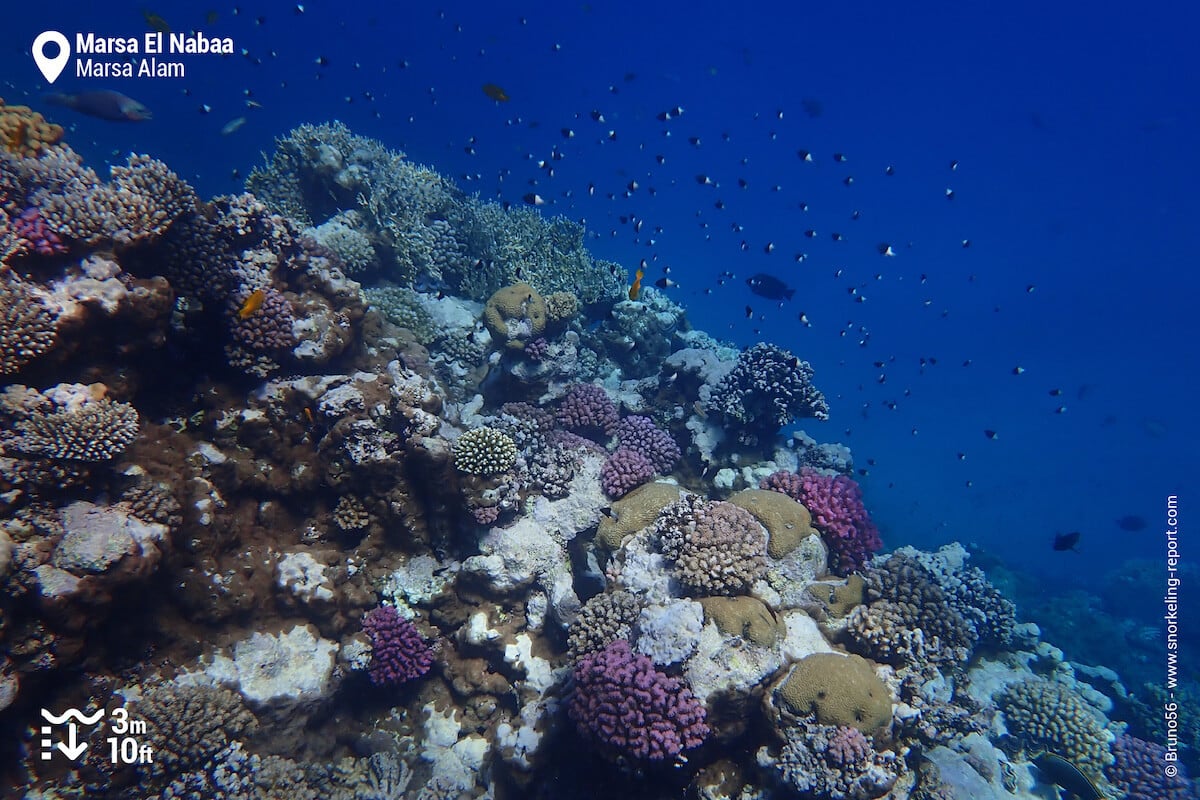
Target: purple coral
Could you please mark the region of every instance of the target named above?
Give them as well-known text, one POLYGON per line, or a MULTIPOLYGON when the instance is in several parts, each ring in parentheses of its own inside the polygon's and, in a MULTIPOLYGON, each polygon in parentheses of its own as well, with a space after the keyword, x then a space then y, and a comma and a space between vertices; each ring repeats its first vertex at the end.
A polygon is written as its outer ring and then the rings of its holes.
POLYGON ((36 207, 29 207, 11 220, 11 228, 18 238, 22 240, 26 248, 40 255, 51 255, 65 253, 68 249, 59 236, 51 229, 36 207))
POLYGON ((1195 796, 1192 792, 1191 785, 1180 768, 1179 774, 1169 777, 1164 772, 1166 749, 1161 746, 1123 733, 1114 741, 1112 747, 1114 762, 1106 768, 1107 776, 1114 787, 1125 793, 1126 800, 1187 800, 1195 796))
POLYGON ((560 403, 556 413, 556 419, 559 425, 566 429, 592 438, 603 439, 612 434, 618 424, 618 409, 601 386, 594 384, 575 384, 570 387, 560 403))
POLYGON ((786 494, 804 505, 811 513, 814 526, 820 531, 830 551, 832 569, 839 575, 846 575, 861 569, 868 558, 883 546, 878 531, 865 508, 861 487, 852 479, 842 475, 828 476, 804 467, 800 473, 777 472, 762 480, 761 487, 786 494))
POLYGON ((830 734, 825 754, 826 760, 830 763, 843 767, 867 760, 873 755, 873 749, 870 743, 860 730, 852 727, 839 726, 830 734))
POLYGON ((258 353, 272 353, 290 349, 297 344, 297 339, 293 331, 294 318, 291 303, 278 290, 268 286, 263 289, 263 299, 260 307, 244 316, 240 313, 234 315, 233 332, 236 339, 250 351, 258 353))
POLYGON ((616 427, 616 436, 620 447, 636 450, 647 459, 658 473, 666 474, 670 473, 681 456, 680 448, 670 435, 656 426, 649 417, 634 415, 620 420, 616 427))
POLYGON ((622 497, 633 489, 647 482, 654 474, 655 470, 650 460, 637 451, 626 447, 620 447, 607 458, 601 468, 600 477, 603 491, 612 498, 622 497))
POLYGON ((545 359, 549 352, 549 341, 544 337, 537 337, 525 345, 524 349, 524 353, 527 358, 535 363, 540 362, 545 359))
POLYGON ((373 647, 368 672, 371 681, 376 685, 397 685, 421 676, 428 672, 433 662, 433 652, 412 623, 403 618, 393 606, 380 606, 364 614, 362 625, 373 647))
POLYGON ((700 746, 709 733, 705 718, 705 708, 679 679, 656 670, 648 657, 632 652, 626 639, 617 639, 603 649, 580 658, 574 669, 574 689, 569 700, 569 714, 581 735, 621 755, 638 759, 657 761, 677 757, 683 750, 700 746))

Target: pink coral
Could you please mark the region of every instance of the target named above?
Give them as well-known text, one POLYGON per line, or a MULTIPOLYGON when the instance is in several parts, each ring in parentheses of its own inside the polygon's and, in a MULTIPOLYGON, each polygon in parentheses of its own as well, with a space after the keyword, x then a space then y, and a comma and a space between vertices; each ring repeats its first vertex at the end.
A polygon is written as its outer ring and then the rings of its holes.
POLYGON ((654 467, 647 458, 635 450, 621 446, 607 458, 602 466, 600 475, 602 488, 609 497, 622 497, 630 491, 648 481, 655 473, 654 467))
POLYGON ((664 474, 670 473, 681 456, 680 448, 670 435, 656 426, 649 417, 634 415, 620 420, 616 427, 616 436, 620 447, 632 449, 640 453, 650 461, 657 472, 664 474))
POLYGON ((41 255, 51 255, 65 253, 68 249, 61 239, 48 225, 36 207, 29 207, 11 221, 12 232, 23 241, 25 248, 41 255))
POLYGON ((618 638, 604 648, 580 659, 573 672, 575 686, 569 700, 569 714, 581 735, 602 745, 619 755, 654 761, 677 757, 683 750, 700 746, 709 733, 705 718, 705 708, 679 679, 656 670, 649 657, 633 653, 628 642, 618 638))
POLYGON ((861 487, 852 479, 843 475, 827 476, 809 468, 803 468, 800 473, 777 472, 762 480, 761 487, 784 493, 801 503, 811 512, 813 524, 821 533, 830 551, 831 567, 837 574, 846 575, 861 569, 868 558, 883 546, 878 531, 865 508, 861 487))
POLYGON ((828 762, 843 767, 867 760, 872 756, 873 752, 872 746, 860 730, 852 727, 840 726, 830 735, 825 755, 828 762))
POLYGON ((403 618, 393 606, 380 606, 364 614, 362 625, 372 645, 372 653, 368 671, 372 683, 379 685, 399 684, 424 675, 432 667, 433 653, 412 622, 403 618))
POLYGON ((296 345, 297 341, 292 328, 294 321, 292 307, 284 295, 272 287, 263 288, 264 298, 260 307, 244 318, 238 314, 233 315, 233 333, 237 340, 250 351, 258 353, 271 353, 290 349, 296 345))
POLYGON ((605 439, 612 434, 618 424, 618 409, 601 386, 594 384, 573 384, 560 403, 556 413, 556 420, 563 428, 592 438, 605 439))

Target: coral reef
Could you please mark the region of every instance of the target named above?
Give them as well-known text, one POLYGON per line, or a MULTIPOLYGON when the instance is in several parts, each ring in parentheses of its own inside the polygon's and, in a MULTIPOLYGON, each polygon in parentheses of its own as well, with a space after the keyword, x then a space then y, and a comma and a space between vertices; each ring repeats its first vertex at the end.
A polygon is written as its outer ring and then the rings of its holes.
POLYGON ((493 475, 504 472, 513 466, 517 457, 517 448, 511 437, 497 429, 489 427, 481 427, 466 432, 454 443, 454 466, 461 472, 474 475, 493 475))
POLYGON ((1098 779, 1114 760, 1110 748, 1112 736, 1106 729, 1106 721, 1101 714, 1068 688, 1056 682, 1042 679, 1029 679, 1008 686, 1000 695, 997 701, 1010 734, 1018 738, 1025 747, 1047 749, 1069 760, 1094 779, 1098 779))
POLYGON ((661 552, 673 565, 673 575, 687 590, 701 596, 719 594, 729 595, 745 592, 766 570, 766 532, 751 513, 731 503, 703 500, 694 495, 689 495, 662 510, 655 524, 655 533, 661 552))
POLYGON ((400 616, 393 606, 381 606, 366 613, 363 618, 363 629, 371 643, 371 654, 368 673, 374 685, 392 685, 406 682, 419 677, 428 672, 433 663, 433 653, 413 624, 400 616))
POLYGON ((819 800, 836 800, 840 798, 877 798, 886 795, 906 771, 904 760, 892 751, 877 751, 863 734, 854 728, 805 722, 785 729, 785 742, 778 756, 772 756, 765 747, 758 752, 759 764, 772 769, 782 784, 803 797, 819 800))
POLYGON ((581 735, 596 742, 615 754, 650 761, 674 759, 684 751, 701 745, 709 733, 704 708, 679 680, 655 669, 649 658, 632 652, 627 641, 617 639, 598 652, 586 655, 578 661, 573 673, 574 686, 568 706, 570 715, 581 735))
POLYGON ((809 364, 787 351, 770 344, 760 343, 739 355, 736 364, 712 391, 707 404, 709 410, 721 415, 737 432, 739 439, 749 445, 772 436, 783 426, 798 418, 812 417, 821 420, 828 419, 829 409, 824 397, 812 383, 813 371, 809 364))
POLYGON ((47 122, 42 115, 23 105, 8 105, 0 97, 0 140, 7 151, 21 157, 38 157, 60 142, 64 133, 62 126, 47 122))
POLYGON ((0 275, 0 375, 8 375, 18 372, 26 363, 52 348, 56 340, 56 320, 50 309, 28 285, 11 274, 0 275))
POLYGON ((813 525, 820 531, 830 550, 832 570, 840 575, 845 575, 861 569, 869 556, 883 547, 878 532, 865 507, 861 489, 855 481, 843 475, 827 476, 809 468, 803 468, 800 473, 776 472, 764 479, 760 487, 782 492, 805 506, 811 512, 813 525))
POLYGON ((779 700, 791 714, 801 718, 813 715, 820 724, 855 728, 870 733, 881 729, 892 720, 892 694, 876 675, 871 664, 859 656, 845 656, 829 653, 816 653, 798 661, 777 688, 779 700))
POLYGON ((601 473, 602 486, 606 494, 615 498, 621 497, 651 479, 655 471, 652 462, 638 451, 630 448, 620 447, 606 458, 601 473))
POLYGON ((1193 787, 1182 770, 1172 776, 1163 770, 1167 763, 1165 747, 1122 733, 1112 744, 1113 762, 1106 769, 1106 774, 1111 784, 1119 791, 1124 793, 1125 800, 1187 800, 1195 796, 1193 787))

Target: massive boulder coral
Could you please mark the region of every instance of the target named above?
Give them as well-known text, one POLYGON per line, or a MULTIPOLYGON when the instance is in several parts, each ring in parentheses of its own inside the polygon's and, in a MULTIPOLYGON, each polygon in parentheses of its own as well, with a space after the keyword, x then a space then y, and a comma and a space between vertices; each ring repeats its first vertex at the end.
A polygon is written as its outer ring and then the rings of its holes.
POLYGON ((529 283, 517 283, 498 290, 490 297, 485 305, 483 320, 494 340, 511 350, 520 350, 545 331, 548 313, 545 300, 529 283))
POLYGON ((798 661, 775 688, 775 708, 781 707, 793 716, 801 718, 813 715, 820 724, 853 727, 869 733, 884 729, 892 720, 892 697, 890 691, 877 676, 871 663, 856 655, 846 656, 834 653, 815 653, 798 661))
POLYGON ((28 106, 7 104, 0 97, 0 142, 7 151, 21 157, 36 157, 61 141, 64 131, 62 126, 48 122, 40 113, 31 110, 28 106))
POLYGON ((821 533, 830 551, 830 567, 836 574, 844 576, 861 569, 868 558, 882 547, 878 530, 872 521, 864 503, 861 487, 852 479, 843 475, 826 475, 806 467, 798 473, 776 472, 762 480, 761 487, 781 492, 806 506, 812 516, 813 524, 821 533))

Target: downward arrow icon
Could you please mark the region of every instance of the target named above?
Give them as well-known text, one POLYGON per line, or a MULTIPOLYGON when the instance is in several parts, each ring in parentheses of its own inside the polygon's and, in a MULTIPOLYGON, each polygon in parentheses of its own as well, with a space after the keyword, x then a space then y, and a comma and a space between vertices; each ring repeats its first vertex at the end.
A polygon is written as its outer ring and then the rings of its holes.
POLYGON ((59 742, 56 746, 62 753, 72 760, 76 759, 87 749, 87 743, 76 743, 76 726, 73 721, 68 724, 68 731, 67 742, 59 742))

